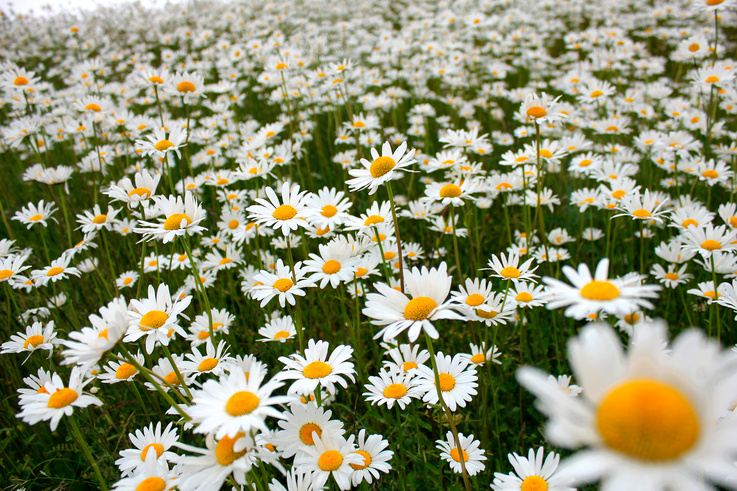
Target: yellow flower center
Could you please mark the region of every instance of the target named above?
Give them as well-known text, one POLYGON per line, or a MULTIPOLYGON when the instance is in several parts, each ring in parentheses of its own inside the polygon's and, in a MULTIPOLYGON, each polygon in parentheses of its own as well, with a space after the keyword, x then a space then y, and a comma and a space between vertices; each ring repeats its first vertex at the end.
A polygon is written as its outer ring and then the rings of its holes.
POLYGON ((85 105, 85 109, 88 110, 96 112, 100 112, 101 111, 101 107, 98 104, 92 103, 85 105))
POLYGON ((164 223, 164 230, 179 230, 181 227, 182 220, 186 220, 187 226, 192 223, 192 219, 185 214, 181 213, 175 213, 166 219, 164 223))
POLYGON ((28 219, 30 221, 39 221, 43 219, 43 215, 38 214, 33 216, 28 219))
POLYGON ((320 469, 326 472, 331 472, 337 470, 341 465, 343 461, 343 457, 339 451, 333 450, 327 450, 321 454, 318 460, 318 465, 320 469))
POLYGON ((228 224, 229 229, 232 229, 230 230, 236 229, 239 225, 239 221, 237 220, 231 220, 228 224))
POLYGON ((548 491, 548 485, 546 481, 542 478, 538 476, 528 476, 522 483, 520 489, 522 491, 548 491))
POLYGON ((715 179, 719 177, 719 175, 715 170, 709 169, 705 171, 702 174, 703 177, 711 179, 715 179))
POLYGON ((136 487, 136 491, 164 491, 166 488, 166 484, 165 480, 157 476, 152 476, 147 478, 140 482, 138 486, 136 487))
POLYGON ((475 364, 479 364, 484 362, 485 360, 485 355, 482 353, 477 353, 471 357, 471 362, 475 364))
POLYGON ((419 296, 409 301, 404 310, 404 315, 406 319, 411 320, 420 321, 425 319, 429 316, 433 309, 437 308, 437 303, 431 298, 423 296, 419 296))
POLYGON ((217 364, 218 363, 218 359, 210 357, 207 357, 209 358, 205 358, 198 366, 198 370, 201 372, 204 372, 212 370, 217 364))
POLYGON ((476 309, 476 314, 480 317, 486 319, 492 319, 498 315, 498 312, 493 310, 489 310, 487 311, 482 308, 478 308, 480 309, 476 309))
POLYGON ((612 195, 613 198, 618 200, 622 198, 626 193, 624 190, 617 190, 613 192, 612 195))
POLYGON ((157 142, 154 146, 155 149, 159 151, 163 152, 170 148, 174 146, 174 144, 169 140, 165 139, 157 142))
POLYGON ((60 409, 59 408, 65 407, 73 403, 78 397, 77 392, 69 388, 63 388, 50 395, 47 406, 50 408, 60 409))
POLYGON ((724 0, 708 0, 706 1, 707 5, 712 6, 718 5, 722 3, 723 3, 724 0))
POLYGON ((225 408, 226 412, 232 416, 240 416, 245 414, 249 414, 259 406, 259 398, 251 392, 247 391, 240 391, 233 394, 228 400, 225 408))
POLYGON ((691 449, 697 442, 700 432, 700 425, 697 413, 690 400, 676 388, 658 381, 639 379, 626 382, 610 391, 602 400, 596 414, 596 426, 605 444, 612 449, 633 458, 647 462, 663 462, 675 460, 691 449))
POLYGON ((297 212, 295 208, 290 205, 282 205, 275 209, 272 216, 276 219, 282 221, 291 219, 295 216, 297 212))
POLYGON ((293 285, 292 281, 286 278, 283 278, 276 281, 275 280, 273 287, 282 292, 285 292, 290 289, 293 285))
POLYGON ((148 79, 148 80, 153 83, 156 84, 163 84, 164 82, 164 81, 161 77, 157 76, 153 76, 148 79))
POLYGON ((284 63, 281 62, 277 64, 275 68, 278 70, 282 70, 288 68, 288 66, 284 63))
POLYGON ((136 368, 130 363, 123 363, 118 368, 115 373, 116 378, 120 380, 124 380, 129 378, 134 375, 138 372, 136 368))
POLYGON ((594 90, 596 91, 591 92, 590 96, 591 98, 595 98, 600 96, 603 95, 603 92, 599 90, 594 90))
POLYGON ((510 266, 503 268, 500 272, 501 276, 505 278, 518 278, 521 274, 521 273, 517 268, 512 266, 510 266))
POLYGON ((462 457, 464 463, 468 461, 468 455, 466 451, 462 449, 461 448, 460 453, 458 448, 455 448, 451 449, 450 454, 451 458, 457 462, 461 463, 461 459, 462 457))
POLYGON ((8 269, 3 269, 5 270, 0 270, 0 281, 2 280, 6 280, 11 277, 14 273, 12 270, 8 269))
POLYGON ((24 343, 24 349, 27 349, 30 344, 33 348, 34 348, 43 343, 44 339, 44 337, 40 335, 32 335, 27 338, 24 343))
POLYGON ((716 83, 720 81, 719 77, 718 77, 714 75, 711 75, 705 79, 705 82, 708 83, 716 83))
POLYGON ((179 385, 180 381, 178 376, 176 372, 172 371, 164 377, 164 381, 168 384, 173 386, 175 385, 179 385))
POLYGON ((445 373, 440 373, 438 378, 439 378, 440 389, 444 392, 452 390, 455 386, 455 379, 452 375, 445 373))
POLYGON ((142 198, 146 198, 151 196, 151 191, 146 188, 140 187, 134 189, 127 194, 130 196, 137 195, 141 197, 142 198))
POLYGON ((632 212, 632 216, 639 218, 647 218, 652 217, 651 213, 647 210, 643 209, 639 209, 632 212))
POLYGON ((675 273, 670 272, 670 273, 665 274, 665 278, 672 281, 678 280, 679 276, 675 273))
POLYGON ((713 290, 709 291, 704 292, 704 296, 713 299, 715 299, 719 296, 721 296, 721 294, 718 294, 713 290))
POLYGON ((327 363, 320 361, 314 361, 309 364, 303 369, 303 374, 306 378, 313 379, 317 379, 325 377, 332 373, 332 368, 327 363))
POLYGON ((19 86, 23 86, 28 84, 29 82, 27 78, 20 76, 18 77, 16 77, 14 81, 14 85, 19 86))
POLYGON ((199 340, 204 340, 208 338, 209 336, 209 331, 200 331, 197 336, 199 340))
POLYGON ((58 267, 54 267, 48 270, 47 275, 49 277, 55 276, 62 273, 64 270, 63 268, 56 266, 58 267))
POLYGON ((526 112, 527 116, 533 118, 541 118, 546 116, 547 115, 547 111, 542 107, 538 106, 533 106, 535 107, 530 107, 526 112))
POLYGON ((370 173, 374 178, 378 178, 385 175, 389 172, 396 166, 396 162, 390 157, 382 156, 373 161, 370 167, 370 173))
POLYGON ((165 312, 158 310, 151 310, 142 316, 139 323, 141 330, 156 329, 164 325, 169 317, 165 312))
POLYGON ((527 303, 533 300, 533 299, 532 295, 528 292, 521 292, 519 293, 518 293, 515 299, 519 302, 527 303))
POLYGON ((361 121, 355 121, 352 126, 355 128, 364 128, 366 124, 361 121))
POLYGON ((164 451, 164 447, 161 444, 157 443, 151 443, 144 447, 144 448, 141 453, 141 460, 145 462, 145 459, 149 450, 153 448, 156 453, 158 458, 162 455, 164 451))
POLYGON ((289 337, 289 333, 286 331, 280 331, 275 334, 273 339, 280 339, 287 338, 289 337))
POLYGON ((93 218, 92 223, 98 224, 102 224, 106 223, 107 219, 107 215, 105 214, 100 214, 102 215, 97 215, 97 216, 93 218))
POLYGON ((341 270, 341 265, 338 261, 332 260, 328 260, 330 261, 326 261, 323 267, 323 272, 326 274, 334 274, 341 270))
POLYGON ((192 82, 186 81, 181 81, 177 86, 177 91, 181 93, 195 92, 196 88, 194 84, 192 82))
POLYGON ((232 262, 232 259, 228 258, 224 258, 220 260, 218 264, 221 266, 228 264, 232 262))
POLYGON ((238 432, 234 438, 226 436, 221 439, 216 446, 215 455, 218 462, 223 466, 227 466, 231 464, 236 460, 246 454, 247 448, 237 452, 234 451, 234 445, 237 440, 246 434, 242 432, 238 432))
POLYGON ((387 386, 383 392, 384 397, 394 399, 399 399, 403 397, 407 394, 407 390, 405 386, 401 384, 395 384, 391 384, 387 386))
POLYGON ((364 268, 362 268, 358 267, 355 273, 356 278, 357 277, 361 277, 367 274, 368 272, 368 270, 364 268))
POLYGON ((335 206, 331 205, 325 205, 322 209, 321 214, 326 217, 332 217, 336 215, 338 210, 335 206))
POLYGON ((701 247, 709 251, 712 251, 721 249, 721 245, 718 241, 711 239, 709 239, 702 242, 701 247))
POLYGON ((414 362, 410 361, 406 362, 404 362, 402 366, 404 372, 408 372, 413 369, 417 369, 418 365, 414 362))
POLYGON ((692 219, 687 219, 682 222, 682 226, 685 228, 686 228, 691 225, 698 226, 698 222, 696 220, 692 219))
POLYGON ((466 304, 474 307, 479 305, 483 303, 485 299, 481 294, 475 293, 470 295, 466 298, 466 304))
POLYGON ((460 196, 462 192, 460 187, 454 184, 446 184, 441 188, 439 192, 439 196, 443 198, 454 198, 460 196))
POLYGON ((318 425, 314 423, 307 423, 300 428, 299 433, 299 437, 302 442, 307 445, 314 445, 313 431, 315 432, 319 438, 322 434, 322 429, 318 425))
POLYGON ((582 297, 593 300, 606 301, 612 300, 619 297, 620 293, 618 288, 615 285, 608 281, 603 281, 593 280, 582 287, 580 292, 582 297))
POLYGON ((542 156, 544 158, 550 158, 554 155, 553 154, 550 150, 546 149, 541 149, 540 152, 540 156, 542 156))
POLYGON ((353 469, 358 470, 364 469, 370 465, 372 461, 371 457, 366 451, 362 450, 358 450, 354 453, 356 453, 362 456, 364 460, 363 464, 349 464, 353 469))

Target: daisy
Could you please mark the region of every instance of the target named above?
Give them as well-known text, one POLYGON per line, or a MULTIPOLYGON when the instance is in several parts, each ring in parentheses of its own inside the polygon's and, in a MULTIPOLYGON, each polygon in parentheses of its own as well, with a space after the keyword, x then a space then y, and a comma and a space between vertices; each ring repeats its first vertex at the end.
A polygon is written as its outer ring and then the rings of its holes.
POLYGON ((114 491, 131 491, 152 490, 165 491, 176 489, 177 479, 176 471, 170 472, 166 464, 162 465, 156 455, 156 452, 146 453, 147 457, 137 469, 135 473, 124 474, 122 478, 115 483, 112 489, 114 491))
POLYGON ((70 374, 68 386, 64 385, 58 374, 54 373, 51 380, 43 386, 44 390, 35 394, 23 395, 20 398, 21 412, 15 416, 32 425, 42 421, 50 420, 51 432, 55 431, 62 416, 71 416, 75 407, 83 408, 92 405, 102 406, 102 402, 96 397, 83 393, 83 389, 92 379, 83 380, 84 370, 79 367, 74 366, 70 374))
POLYGON ((425 394, 422 401, 431 404, 438 404, 438 392, 441 392, 445 404, 451 411, 455 411, 458 407, 465 407, 467 402, 472 401, 472 396, 477 394, 477 376, 475 367, 469 366, 470 362, 467 358, 460 355, 450 356, 438 351, 436 358, 440 391, 437 390, 435 374, 432 369, 424 365, 419 367, 417 374, 418 379, 417 385, 425 394))
POLYGON ((42 349, 47 350, 50 358, 54 348, 59 342, 56 338, 57 334, 54 330, 54 321, 51 321, 44 325, 42 322, 34 322, 31 326, 27 326, 24 333, 19 332, 11 336, 9 341, 3 343, 0 347, 0 354, 13 353, 29 352, 29 357, 31 352, 42 349))
MULTIPOLYGON (((210 317, 206 312, 196 316, 192 324, 189 329, 192 334, 188 339, 194 348, 206 342, 210 336, 210 317)), ((225 309, 213 309, 209 312, 212 318, 212 329, 213 333, 218 334, 227 335, 233 322, 235 321, 235 316, 231 314, 225 309)))
POLYGON ((543 91, 541 99, 535 92, 529 92, 525 97, 524 102, 520 105, 519 115, 522 120, 528 122, 532 121, 537 124, 550 123, 558 121, 567 117, 566 113, 558 109, 557 103, 561 96, 559 96, 553 100, 549 100, 549 96, 543 91))
POLYGON ((202 374, 207 374, 219 376, 226 370, 228 362, 232 360, 229 354, 227 343, 221 339, 216 348, 213 344, 212 339, 208 338, 205 343, 206 352, 204 356, 197 347, 192 347, 192 352, 185 355, 185 360, 182 364, 181 374, 189 379, 187 383, 192 381, 202 374))
POLYGON ((650 272, 661 284, 668 288, 676 288, 678 285, 688 283, 694 276, 686 273, 687 266, 685 263, 676 271, 676 264, 669 264, 667 270, 659 264, 654 264, 650 272))
POLYGON ((419 366, 422 366, 430 357, 429 352, 424 349, 420 351, 419 345, 401 344, 395 348, 391 349, 385 353, 392 359, 383 361, 384 366, 395 369, 393 371, 400 371, 414 374, 413 370, 417 370, 419 366))
POLYGON ((601 310, 612 315, 625 315, 639 308, 653 309, 653 305, 647 298, 656 298, 661 287, 654 285, 640 285, 641 276, 627 280, 621 278, 609 279, 607 273, 609 265, 609 259, 605 258, 598 263, 593 279, 587 266, 581 262, 577 271, 567 265, 562 268, 564 275, 572 282, 572 286, 550 277, 542 278, 550 297, 547 304, 549 310, 566 307, 565 315, 578 319, 582 319, 601 310))
POLYGON ((132 342, 146 336, 146 353, 151 354, 157 341, 167 346, 174 331, 186 338, 186 334, 178 324, 180 315, 189 319, 181 313, 191 304, 192 296, 187 296, 182 299, 177 298, 173 302, 168 285, 161 283, 156 291, 151 284, 148 288, 148 297, 140 300, 136 299, 131 300, 130 325, 124 339, 125 342, 132 342))
POLYGON ((72 257, 71 255, 63 254, 62 256, 52 261, 51 265, 39 270, 32 271, 31 275, 37 286, 44 286, 50 281, 55 283, 60 280, 66 279, 70 274, 77 277, 81 276, 81 272, 75 267, 69 267, 69 263, 72 257))
POLYGON ((307 272, 313 273, 310 277, 310 281, 316 282, 320 281, 319 287, 323 290, 329 282, 332 288, 336 288, 341 283, 347 283, 353 280, 356 271, 359 258, 352 256, 352 251, 345 247, 339 242, 332 242, 326 245, 322 244, 319 245, 319 255, 314 254, 310 254, 310 258, 304 262, 307 272))
POLYGON ((666 214, 668 210, 662 208, 668 200, 658 202, 654 194, 652 194, 646 189, 643 196, 638 192, 629 193, 623 196, 618 202, 617 209, 622 212, 613 217, 624 216, 629 216, 636 220, 645 220, 650 223, 654 222, 663 223, 662 216, 666 214))
POLYGON ((315 341, 310 339, 304 353, 304 357, 298 354, 293 354, 288 357, 280 357, 279 361, 285 365, 286 369, 279 374, 280 378, 286 380, 295 379, 288 390, 290 394, 308 395, 314 392, 318 385, 324 388, 330 393, 335 393, 335 383, 347 388, 347 378, 354 382, 354 364, 348 361, 354 352, 352 347, 344 345, 337 346, 328 359, 329 344, 324 341, 315 341))
MULTIPOLYGON (((583 390, 581 387, 571 383, 572 377, 569 375, 560 375, 556 377, 553 374, 548 377, 550 384, 555 386, 570 396, 575 397, 579 395, 583 390)), ((633 330, 628 334, 632 335, 633 330)))
POLYGON ((17 275, 22 272, 30 268, 32 266, 22 264, 31 256, 27 255, 17 255, 13 254, 6 257, 0 258, 0 283, 8 281, 11 285, 15 282, 13 276, 17 275))
POLYGON ((544 448, 540 446, 537 451, 530 449, 527 458, 514 453, 508 454, 508 458, 515 472, 507 474, 495 473, 493 482, 491 486, 494 491, 518 491, 527 490, 572 491, 576 489, 566 486, 572 480, 563 476, 557 472, 560 456, 554 452, 550 452, 543 462, 544 448))
POLYGON ((84 327, 79 331, 70 331, 68 340, 60 340, 66 348, 62 353, 63 358, 61 365, 77 364, 88 368, 99 362, 103 355, 114 347, 121 339, 128 328, 129 322, 127 303, 123 298, 119 297, 100 308, 98 314, 91 314, 87 317, 92 327, 84 327))
POLYGON ((284 317, 274 319, 263 327, 259 329, 258 334, 264 338, 258 341, 265 342, 277 341, 283 343, 290 339, 293 339, 297 334, 295 325, 291 316, 288 315, 284 317))
POLYGON ((180 149, 186 143, 187 137, 187 129, 177 126, 170 131, 168 137, 166 128, 162 127, 154 128, 154 136, 145 136, 149 141, 141 140, 135 140, 135 148, 146 155, 153 155, 159 158, 165 158, 168 152, 175 152, 179 158, 181 158, 180 149))
POLYGON ((289 411, 284 412, 281 419, 277 423, 281 429, 274 434, 272 440, 282 454, 284 458, 289 458, 303 451, 307 448, 315 445, 314 435, 321 437, 323 433, 336 436, 342 436, 344 432, 342 422, 335 420, 331 420, 332 412, 323 407, 319 407, 313 402, 307 402, 303 404, 291 404, 289 411))
POLYGON ((285 476, 287 486, 282 485, 282 484, 274 478, 269 485, 269 491, 321 491, 325 488, 315 487, 313 485, 313 479, 311 474, 298 469, 294 469, 287 472, 285 476))
POLYGON ((536 285, 532 282, 516 281, 513 287, 509 289, 508 296, 516 302, 517 307, 532 308, 544 305, 548 302, 548 293, 543 285, 536 285))
POLYGON ((473 364, 476 366, 483 366, 487 361, 501 365, 501 361, 497 360, 501 353, 496 345, 495 345, 490 348, 486 349, 486 343, 485 341, 479 346, 471 343, 470 346, 471 350, 471 354, 461 354, 465 357, 473 364))
MULTIPOLYGON (((166 392, 173 388, 177 388, 183 395, 185 391, 181 384, 179 375, 177 374, 177 370, 181 373, 183 369, 183 358, 175 353, 172 354, 173 366, 169 359, 165 357, 159 359, 155 365, 150 370, 159 377, 162 381, 156 380, 161 387, 166 392)), ((159 390, 150 382, 145 382, 144 385, 150 392, 159 390)))
POLYGON ((351 488, 351 475, 353 471, 351 464, 362 466, 365 460, 363 456, 355 452, 354 435, 350 436, 347 440, 341 436, 324 433, 321 438, 314 432, 313 437, 316 445, 305 448, 304 453, 299 455, 294 464, 308 472, 313 472, 313 487, 323 487, 331 475, 341 490, 347 490, 351 488))
POLYGON ((379 371, 378 376, 369 376, 369 383, 364 387, 369 391, 362 394, 368 402, 379 405, 386 404, 388 409, 392 409, 395 403, 403 410, 410 403, 412 399, 419 399, 424 395, 423 391, 417 387, 412 373, 394 369, 390 370, 384 368, 379 371))
POLYGON ((158 173, 152 175, 147 170, 143 169, 134 175, 135 184, 133 184, 129 178, 125 178, 121 181, 121 185, 111 185, 106 194, 114 201, 122 201, 132 208, 137 207, 139 203, 146 202, 155 194, 162 175, 158 173))
POLYGON ((343 191, 338 191, 334 188, 325 187, 312 196, 309 201, 309 207, 316 211, 311 216, 309 220, 313 226, 321 229, 328 228, 333 230, 346 221, 351 216, 347 213, 352 204, 343 191))
POLYGON ((685 230, 681 237, 685 240, 684 249, 689 252, 696 252, 700 254, 705 258, 709 258, 714 251, 731 251, 737 249, 737 230, 733 229, 729 229, 724 225, 714 226, 709 224, 703 227, 690 227, 685 230))
POLYGON ((164 215, 163 219, 159 218, 158 224, 141 220, 140 224, 144 226, 134 229, 135 233, 143 234, 143 240, 150 240, 154 238, 162 239, 165 244, 173 240, 178 236, 199 234, 206 229, 198 224, 206 217, 205 212, 192 193, 187 191, 183 202, 181 196, 153 196, 158 212, 164 215))
POLYGON ((291 231, 295 231, 300 227, 306 228, 307 224, 306 218, 310 217, 314 212, 308 206, 307 191, 300 191, 300 186, 296 184, 292 186, 286 182, 282 185, 281 194, 281 202, 272 188, 266 186, 265 191, 268 199, 260 198, 254 200, 259 204, 248 207, 249 219, 258 224, 266 225, 276 230, 281 229, 283 236, 289 236, 291 231))
POLYGON ((465 180, 448 183, 431 183, 425 189, 425 197, 420 199, 424 201, 438 202, 446 206, 450 204, 457 206, 462 206, 465 199, 475 199, 471 194, 479 191, 479 183, 471 179, 465 179, 465 180))
POLYGON ((462 473, 462 468, 461 463, 462 461, 468 475, 473 476, 484 470, 486 466, 481 462, 486 460, 485 451, 480 448, 480 442, 474 439, 474 435, 465 436, 461 433, 457 434, 460 445, 459 450, 452 432, 449 431, 446 436, 446 440, 436 440, 436 448, 441 451, 440 458, 450 463, 451 470, 456 473, 462 473))
POLYGON ((132 271, 127 271, 123 273, 115 280, 117 288, 120 289, 131 287, 135 284, 139 277, 138 272, 130 270, 132 271))
POLYGON ((375 194, 379 186, 394 178, 395 172, 402 169, 406 170, 409 165, 416 162, 414 158, 414 150, 406 153, 407 143, 404 142, 392 153, 390 142, 385 142, 382 146, 382 152, 380 156, 375 148, 371 148, 372 163, 362 158, 360 162, 364 168, 356 169, 350 169, 349 174, 354 177, 346 182, 350 187, 351 191, 357 191, 369 188, 369 195, 375 194))
POLYGON ((56 223, 56 219, 51 216, 56 210, 54 203, 45 203, 42 199, 38 204, 28 203, 28 206, 15 213, 15 215, 11 219, 19 221, 27 225, 27 229, 29 229, 36 224, 41 224, 45 227, 47 227, 47 219, 53 219, 56 223))
POLYGON ((431 321, 441 319, 461 319, 460 315, 451 309, 454 304, 453 300, 446 302, 451 287, 452 279, 447 273, 447 264, 443 261, 439 268, 428 269, 424 266, 421 271, 416 267, 410 272, 405 270, 405 286, 411 298, 383 283, 378 283, 374 285, 378 293, 367 294, 366 306, 361 312, 372 320, 373 325, 386 326, 376 334, 374 338, 383 337, 385 341, 393 339, 405 330, 409 329, 408 337, 411 342, 415 341, 423 330, 434 340, 440 336, 431 321))
MULTIPOLYGON (((110 360, 104 368, 105 373, 98 375, 98 379, 104 383, 111 384, 122 382, 130 382, 138 373, 138 371, 133 364, 123 361, 110 360)), ((145 362, 144 356, 140 353, 131 354, 139 365, 144 366, 145 362)), ((116 358, 123 359, 122 355, 118 354, 116 358)))
POLYGON ((301 262, 297 262, 292 271, 279 259, 276 263, 274 269, 274 273, 268 271, 262 270, 253 277, 255 283, 250 292, 252 298, 261 301, 260 307, 264 307, 271 299, 278 296, 280 305, 283 309, 287 302, 291 305, 295 305, 296 301, 295 296, 305 296, 305 288, 317 286, 309 279, 305 278, 307 268, 303 267, 301 262))
POLYGON ((189 103, 192 98, 202 97, 205 85, 203 76, 195 72, 190 73, 182 72, 179 72, 169 77, 163 87, 165 92, 177 96, 182 96, 185 103, 189 103))
POLYGON ((708 339, 698 330, 684 331, 669 347, 665 322, 641 326, 635 331, 626 353, 614 329, 605 323, 588 324, 568 345, 573 374, 585 391, 578 397, 572 398, 547 382, 547 375, 535 368, 523 367, 518 372, 519 383, 539 397, 541 408, 549 418, 545 436, 552 444, 567 448, 587 447, 562 463, 565 474, 573 478, 572 486, 602 480, 629 489, 706 489, 708 481, 729 487, 737 480, 737 469, 732 464, 732 457, 737 451, 737 419, 729 416, 737 387, 737 365, 735 352, 721 350, 717 342, 708 339))
POLYGON ((392 223, 391 204, 388 200, 383 202, 374 201, 369 209, 358 217, 351 217, 346 227, 349 230, 366 230, 383 223, 392 223))
POLYGON ((520 266, 520 257, 518 253, 513 252, 507 257, 503 252, 501 255, 501 261, 494 253, 488 263, 489 267, 495 272, 492 276, 514 281, 525 280, 530 280, 535 283, 534 279, 539 277, 533 273, 539 266, 531 267, 535 258, 530 258, 520 266))
POLYGON ((177 479, 177 488, 182 491, 219 491, 226 480, 231 474, 238 485, 246 485, 247 481, 246 476, 256 462, 259 452, 253 439, 250 435, 241 432, 232 437, 226 436, 216 441, 213 434, 207 435, 206 442, 206 448, 200 448, 178 442, 177 447, 198 455, 181 455, 178 459, 179 468, 181 472, 177 479))
POLYGON ((364 481, 371 485, 374 479, 379 479, 380 473, 388 473, 393 467, 388 463, 395 452, 386 449, 389 444, 387 440, 383 439, 381 435, 375 434, 366 437, 366 429, 361 429, 358 435, 356 453, 363 457, 364 461, 362 464, 348 464, 355 470, 351 475, 352 486, 357 486, 364 481))
POLYGON ((192 403, 187 410, 193 422, 198 425, 194 430, 195 433, 214 433, 216 438, 233 437, 240 432, 248 433, 255 429, 267 432, 266 417, 282 419, 282 413, 272 406, 289 402, 292 397, 284 396, 275 396, 271 394, 284 384, 275 378, 265 383, 266 370, 263 365, 257 364, 250 370, 248 378, 242 370, 233 370, 227 377, 223 376, 218 380, 206 380, 202 386, 202 390, 193 391, 192 403))
POLYGON ((83 214, 77 215, 77 221, 80 225, 79 229, 86 234, 90 232, 101 230, 103 228, 110 230, 112 222, 120 211, 108 206, 107 211, 103 214, 99 205, 94 205, 92 212, 84 210, 83 214))

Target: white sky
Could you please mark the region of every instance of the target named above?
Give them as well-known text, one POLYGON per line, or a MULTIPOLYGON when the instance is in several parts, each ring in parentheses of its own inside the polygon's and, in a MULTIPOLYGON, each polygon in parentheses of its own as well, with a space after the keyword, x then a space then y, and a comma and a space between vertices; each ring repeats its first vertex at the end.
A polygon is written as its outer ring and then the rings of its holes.
MULTIPOLYGON (((93 9, 100 5, 121 4, 126 0, 0 0, 0 9, 8 13, 11 6, 16 13, 42 15, 49 11, 43 8, 50 5, 52 12, 57 12, 61 10, 65 10, 81 8, 88 9, 93 9)), ((146 0, 142 3, 146 6, 159 6, 164 4, 166 0, 146 0)))

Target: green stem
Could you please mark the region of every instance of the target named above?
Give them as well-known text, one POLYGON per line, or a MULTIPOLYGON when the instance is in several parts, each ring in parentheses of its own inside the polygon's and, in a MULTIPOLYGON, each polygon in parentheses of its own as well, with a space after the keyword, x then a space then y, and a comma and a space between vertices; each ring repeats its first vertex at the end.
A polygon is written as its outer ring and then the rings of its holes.
POLYGON ((105 491, 109 491, 107 485, 104 479, 87 443, 83 437, 73 415, 68 420, 72 429, 74 436, 82 450, 82 452, 92 467, 97 478, 100 484, 100 488, 105 491))

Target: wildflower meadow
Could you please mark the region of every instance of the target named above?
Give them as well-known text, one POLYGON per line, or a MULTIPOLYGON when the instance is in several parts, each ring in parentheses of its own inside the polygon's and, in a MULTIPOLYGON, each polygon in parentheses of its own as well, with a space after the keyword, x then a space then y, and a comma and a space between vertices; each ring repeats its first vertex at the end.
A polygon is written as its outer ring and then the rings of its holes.
POLYGON ((32 16, 5 11, 0 14, 0 457, 0 488, 9 490, 217 491, 424 490, 567 491, 686 491, 737 488, 737 0, 236 0, 185 0, 159 7, 140 2, 32 16))

